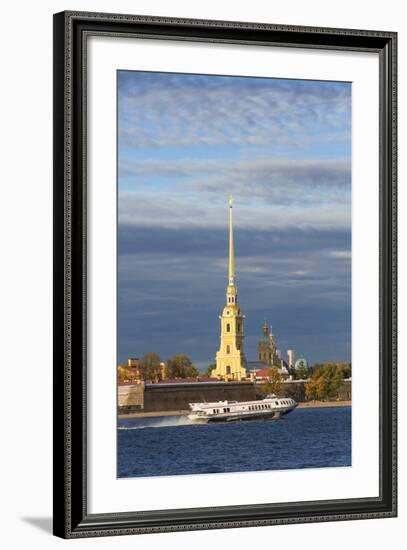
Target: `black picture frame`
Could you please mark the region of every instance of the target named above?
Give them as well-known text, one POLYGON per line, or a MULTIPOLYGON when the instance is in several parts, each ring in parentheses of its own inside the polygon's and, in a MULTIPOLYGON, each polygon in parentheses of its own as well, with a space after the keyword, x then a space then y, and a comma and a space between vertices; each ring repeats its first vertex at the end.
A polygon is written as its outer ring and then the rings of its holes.
POLYGON ((397 457, 396 326, 397 258, 396 239, 397 113, 396 66, 397 34, 393 32, 290 26, 249 23, 65 11, 54 16, 54 328, 54 535, 65 538, 272 525, 280 524, 394 517, 397 513, 397 457), (118 513, 89 514, 87 510, 87 374, 86 353, 87 347, 86 302, 87 296, 86 159, 86 42, 88 37, 100 33, 112 36, 142 36, 170 40, 218 42, 321 49, 376 52, 379 56, 380 104, 378 116, 380 120, 379 172, 380 176, 380 293, 378 297, 380 313, 380 340, 379 359, 380 381, 380 446, 378 450, 380 466, 380 497, 271 504, 230 506, 118 513))

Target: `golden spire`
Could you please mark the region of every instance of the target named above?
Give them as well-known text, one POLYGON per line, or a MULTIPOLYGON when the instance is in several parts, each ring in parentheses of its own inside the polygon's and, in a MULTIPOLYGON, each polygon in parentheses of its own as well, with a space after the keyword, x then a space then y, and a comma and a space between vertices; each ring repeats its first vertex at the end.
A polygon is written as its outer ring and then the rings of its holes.
POLYGON ((233 202, 233 198, 231 195, 229 198, 229 217, 230 224, 229 247, 229 286, 234 286, 234 278, 235 274, 234 263, 234 253, 233 230, 233 222, 232 218, 233 202))

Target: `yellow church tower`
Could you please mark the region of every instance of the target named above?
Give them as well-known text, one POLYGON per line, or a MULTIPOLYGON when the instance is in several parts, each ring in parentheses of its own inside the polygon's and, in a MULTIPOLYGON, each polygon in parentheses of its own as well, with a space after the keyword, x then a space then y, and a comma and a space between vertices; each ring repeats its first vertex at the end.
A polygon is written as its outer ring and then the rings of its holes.
POLYGON ((220 317, 221 325, 220 348, 216 355, 216 368, 212 371, 212 375, 227 380, 240 380, 246 377, 246 361, 244 353, 244 316, 238 306, 237 295, 237 290, 235 283, 234 249, 233 236, 233 221, 232 217, 233 203, 232 196, 229 200, 229 278, 226 295, 226 304, 220 317))

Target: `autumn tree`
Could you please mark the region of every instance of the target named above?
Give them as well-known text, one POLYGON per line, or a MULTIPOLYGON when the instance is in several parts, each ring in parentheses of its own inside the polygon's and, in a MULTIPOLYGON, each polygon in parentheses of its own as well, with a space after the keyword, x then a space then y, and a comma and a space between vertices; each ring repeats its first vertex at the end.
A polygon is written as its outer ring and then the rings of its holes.
POLYGON ((337 392, 343 383, 344 377, 344 370, 337 364, 329 363, 315 367, 312 375, 305 385, 305 392, 307 399, 317 399, 332 398, 336 397, 337 392))
POLYGON ((322 376, 313 376, 305 383, 305 395, 308 400, 319 400, 323 398, 325 389, 324 384, 324 380, 322 376))
POLYGON ((263 393, 268 394, 276 394, 280 391, 283 379, 279 370, 275 367, 273 367, 268 370, 267 381, 263 385, 262 389, 263 393))
POLYGON ((136 379, 137 377, 135 373, 131 370, 126 367, 126 365, 118 365, 118 378, 119 382, 132 381, 136 379))
POLYGON ((148 380, 152 380, 159 381, 162 377, 162 369, 160 356, 156 353, 152 352, 148 352, 142 357, 139 368, 140 374, 141 379, 146 381, 148 380))
POLYGON ((179 355, 175 355, 168 359, 167 364, 167 370, 169 378, 179 378, 198 377, 199 373, 192 363, 188 356, 181 354, 179 355))

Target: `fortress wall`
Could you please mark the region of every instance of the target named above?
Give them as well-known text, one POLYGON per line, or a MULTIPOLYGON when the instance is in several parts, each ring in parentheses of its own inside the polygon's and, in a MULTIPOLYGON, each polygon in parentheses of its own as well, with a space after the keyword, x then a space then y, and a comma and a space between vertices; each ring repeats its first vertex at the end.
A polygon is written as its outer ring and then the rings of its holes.
MULTIPOLYGON (((281 392, 279 392, 279 396, 284 397, 288 397, 292 398, 298 402, 302 402, 306 401, 305 392, 305 381, 287 381, 282 384, 281 392)), ((351 380, 344 380, 343 385, 338 389, 337 395, 332 398, 334 400, 345 401, 349 401, 352 399, 352 395, 351 380)))
POLYGON ((144 409, 144 384, 134 384, 130 385, 122 385, 118 387, 118 405, 120 409, 128 408, 133 410, 140 409, 144 409))
MULTIPOLYGON (((241 401, 258 399, 262 397, 259 386, 249 382, 225 382, 203 383, 150 384, 143 384, 119 386, 118 404, 120 409, 135 410, 142 410, 146 412, 167 411, 188 410, 190 402, 207 402, 225 400, 231 400, 241 401)), ((281 391, 277 394, 282 397, 290 397, 299 402, 305 402, 305 394, 304 381, 288 381, 282 384, 281 391)), ((352 397, 350 380, 345 380, 337 395, 332 400, 349 401, 352 397)))
POLYGON ((255 388, 253 383, 214 382, 216 383, 157 384, 146 385, 144 397, 144 412, 155 411, 188 410, 190 402, 207 402, 223 400, 233 400, 242 401, 255 399, 255 388))

